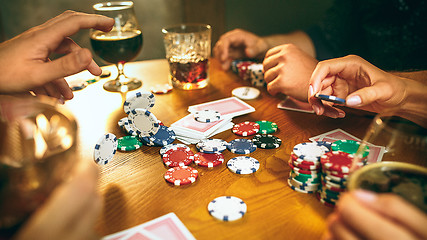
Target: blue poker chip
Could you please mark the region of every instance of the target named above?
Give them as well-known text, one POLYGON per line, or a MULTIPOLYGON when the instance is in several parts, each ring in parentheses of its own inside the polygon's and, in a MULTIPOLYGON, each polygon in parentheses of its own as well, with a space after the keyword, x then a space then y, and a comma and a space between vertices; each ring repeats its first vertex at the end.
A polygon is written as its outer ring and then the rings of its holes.
POLYGON ((163 125, 160 125, 158 130, 157 133, 150 137, 141 137, 141 140, 149 146, 165 146, 170 144, 176 139, 176 135, 174 131, 171 129, 163 125))
POLYGON ((339 98, 335 96, 320 94, 316 94, 315 97, 321 100, 332 102, 336 104, 346 105, 344 104, 346 103, 345 99, 339 98))
POLYGON ((139 108, 149 110, 154 106, 155 102, 155 96, 150 92, 137 92, 133 93, 129 93, 123 105, 124 113, 128 114, 133 110, 139 108))
POLYGON ((257 148, 257 147, 251 140, 247 139, 237 139, 230 141, 227 146, 227 149, 233 153, 240 154, 248 154, 254 152, 257 148))

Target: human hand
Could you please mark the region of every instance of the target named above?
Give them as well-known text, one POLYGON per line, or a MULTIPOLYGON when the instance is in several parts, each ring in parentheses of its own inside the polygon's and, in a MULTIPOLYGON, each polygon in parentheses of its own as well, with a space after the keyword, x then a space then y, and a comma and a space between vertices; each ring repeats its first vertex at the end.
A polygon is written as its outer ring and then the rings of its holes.
POLYGON ((389 193, 385 194, 377 194, 362 190, 357 190, 352 192, 342 194, 334 212, 328 217, 327 224, 327 231, 322 239, 418 239, 427 239, 427 215, 411 204, 397 195, 389 193))
POLYGON ((299 48, 292 44, 284 44, 268 50, 263 63, 264 73, 264 78, 268 84, 267 89, 271 95, 275 95, 281 93, 288 95, 306 103, 308 97, 307 94, 307 90, 309 85, 309 81, 318 61, 299 48))
POLYGON ((344 117, 345 113, 343 110, 333 107, 333 104, 329 102, 324 103, 313 96, 317 93, 329 95, 333 95, 340 98, 346 99, 346 105, 350 107, 354 107, 370 111, 377 112, 387 109, 400 107, 406 99, 407 93, 405 90, 409 79, 404 79, 386 72, 376 67, 365 60, 358 56, 351 55, 344 57, 319 62, 311 77, 308 96, 309 96, 309 101, 317 115, 325 115, 333 118, 344 117))
POLYGON ((267 42, 261 37, 247 31, 240 29, 235 29, 222 35, 218 41, 215 45, 213 50, 214 56, 221 62, 223 70, 228 70, 230 67, 232 61, 236 59, 251 58, 263 58, 264 55, 268 48, 267 42))
POLYGON ((97 64, 93 61, 91 52, 87 49, 83 49, 68 37, 83 29, 92 28, 108 32, 112 29, 114 23, 114 19, 99 15, 79 13, 71 11, 67 11, 62 14, 7 41, 0 45, 0 92, 7 93, 14 93, 32 90, 37 94, 42 94, 51 96, 57 98, 71 99, 73 95, 64 77, 74 74, 86 69, 94 75, 100 75, 102 71, 97 64), (53 52, 66 55, 52 61, 49 60, 49 55, 53 52))
POLYGON ((102 201, 97 191, 98 169, 94 163, 82 162, 77 168, 75 173, 70 181, 64 183, 56 188, 52 194, 47 200, 42 207, 37 210, 20 230, 14 238, 15 240, 54 239, 72 240, 77 239, 99 239, 94 232, 94 225, 102 207, 102 201))

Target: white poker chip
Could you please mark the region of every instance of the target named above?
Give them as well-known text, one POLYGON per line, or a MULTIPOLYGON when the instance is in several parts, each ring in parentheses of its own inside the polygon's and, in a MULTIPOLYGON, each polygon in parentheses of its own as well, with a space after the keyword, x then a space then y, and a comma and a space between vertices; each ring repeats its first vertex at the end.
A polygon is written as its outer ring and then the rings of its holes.
POLYGON ((134 93, 129 93, 123 105, 124 113, 128 114, 133 110, 139 108, 149 110, 154 106, 155 102, 155 98, 153 94, 149 92, 132 92, 134 93))
POLYGON ((123 118, 121 118, 118 122, 118 126, 124 131, 125 131, 125 127, 124 129, 126 122, 128 122, 128 118, 126 117, 123 118))
POLYGON ((221 196, 211 201, 208 205, 208 210, 211 216, 219 220, 226 221, 234 221, 242 218, 247 211, 247 206, 245 202, 239 198, 232 196, 221 196))
POLYGON ((113 158, 115 154, 117 149, 118 143, 117 137, 113 134, 112 133, 108 133, 106 134, 100 138, 95 146, 94 153, 94 159, 96 163, 100 165, 104 165, 108 163, 113 158))
POLYGON ((194 118, 196 121, 206 123, 213 122, 217 121, 221 119, 221 115, 218 111, 207 109, 205 110, 203 110, 194 112, 194 118))
POLYGON ((155 94, 165 94, 170 92, 171 90, 172 92, 173 86, 171 84, 165 83, 167 84, 156 84, 155 86, 151 87, 150 86, 150 91, 155 94))
POLYGON ((137 136, 138 136, 138 135, 135 128, 132 123, 132 121, 131 123, 127 117, 126 116, 126 120, 124 124, 124 127, 123 127, 127 134, 128 133, 130 135, 137 136))
POLYGON ((228 143, 225 141, 221 139, 204 139, 199 141, 196 145, 196 147, 200 152, 209 153, 224 152, 222 151, 226 150, 228 143))
POLYGON ((256 89, 258 88, 250 87, 239 87, 232 90, 232 95, 241 99, 245 100, 249 100, 256 99, 260 94, 260 90, 256 89))
POLYGON ((254 158, 246 156, 240 156, 231 159, 227 162, 227 166, 230 170, 231 171, 238 174, 250 174, 255 172, 259 169, 260 165, 259 161, 254 158))
POLYGON ((324 154, 330 150, 326 147, 316 142, 305 142, 295 145, 293 149, 293 153, 299 158, 308 161, 320 161, 320 157, 324 154))
POLYGON ((145 109, 135 109, 130 112, 128 116, 130 124, 132 124, 135 129, 136 133, 141 137, 145 137, 152 136, 156 134, 160 126, 156 117, 152 113, 145 109))
POLYGON ((163 156, 167 151, 171 149, 175 149, 179 147, 184 148, 188 149, 186 150, 191 150, 190 147, 184 144, 176 143, 172 143, 174 144, 169 144, 165 146, 163 146, 160 150, 160 155, 162 155, 163 156))

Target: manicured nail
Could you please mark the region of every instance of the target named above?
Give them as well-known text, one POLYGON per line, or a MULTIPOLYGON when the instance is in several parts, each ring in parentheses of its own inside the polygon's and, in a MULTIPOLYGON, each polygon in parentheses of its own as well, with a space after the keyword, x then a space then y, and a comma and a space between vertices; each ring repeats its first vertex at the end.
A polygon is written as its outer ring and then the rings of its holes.
POLYGON ((378 196, 374 193, 370 191, 362 190, 357 190, 352 194, 359 200, 366 203, 371 203, 375 201, 376 201, 377 197, 378 196))
POLYGON ((338 114, 338 118, 344 118, 345 117, 345 113, 341 112, 338 114))
POLYGON ((361 104, 362 102, 361 98, 359 97, 361 96, 356 95, 354 96, 353 96, 347 99, 346 101, 346 105, 349 106, 357 106, 361 104))
POLYGON ((318 116, 320 112, 320 109, 317 107, 319 106, 313 105, 313 107, 312 105, 313 109, 318 116))
POLYGON ((314 91, 312 85, 309 86, 310 97, 313 97, 314 93, 314 91))

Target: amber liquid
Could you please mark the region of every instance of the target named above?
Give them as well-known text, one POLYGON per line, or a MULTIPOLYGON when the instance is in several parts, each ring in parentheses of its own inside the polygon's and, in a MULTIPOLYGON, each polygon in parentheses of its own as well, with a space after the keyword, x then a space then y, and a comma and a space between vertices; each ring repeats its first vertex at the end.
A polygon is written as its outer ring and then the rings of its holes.
POLYGON ((172 81, 177 81, 181 83, 197 83, 203 81, 207 79, 208 64, 208 60, 204 59, 199 61, 177 62, 174 62, 170 59, 168 60, 170 67, 170 72, 172 77, 172 81))
POLYGON ((138 31, 126 32, 121 32, 113 31, 105 33, 106 32, 98 31, 93 32, 90 38, 91 44, 94 51, 96 55, 97 55, 105 61, 109 63, 127 62, 133 60, 137 56, 141 49, 143 44, 143 39, 141 31, 137 30, 138 31))

